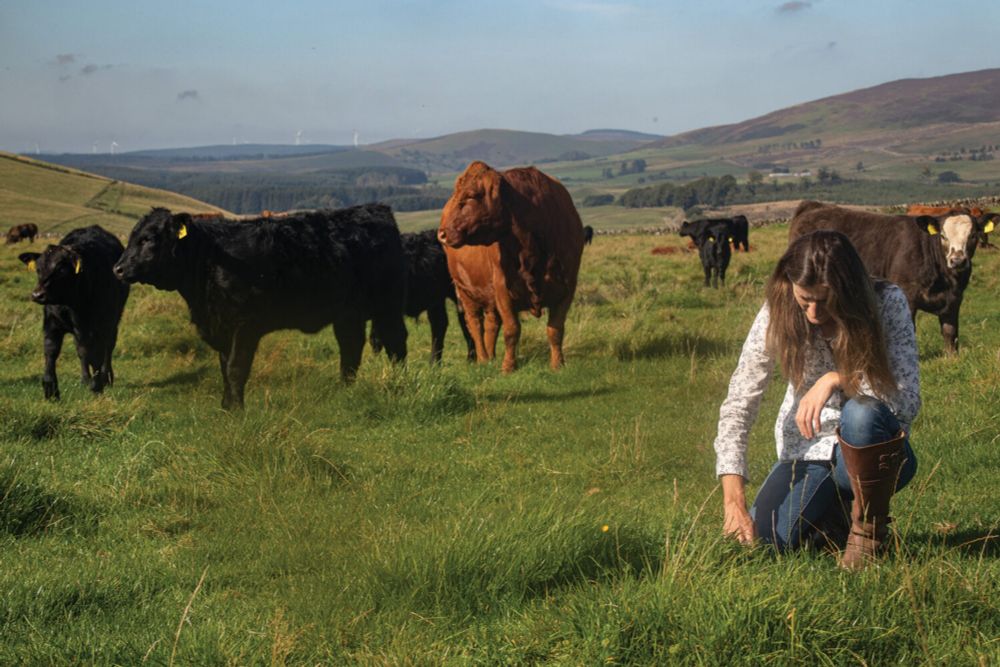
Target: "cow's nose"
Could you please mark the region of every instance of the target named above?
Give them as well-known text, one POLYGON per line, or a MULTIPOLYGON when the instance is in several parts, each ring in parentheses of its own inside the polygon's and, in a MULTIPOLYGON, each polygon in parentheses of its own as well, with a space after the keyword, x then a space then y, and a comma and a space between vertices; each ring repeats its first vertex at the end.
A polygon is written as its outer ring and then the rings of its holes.
POLYGON ((31 300, 37 303, 43 303, 45 296, 45 290, 37 289, 32 292, 30 296, 31 300))
POLYGON ((442 229, 441 228, 438 232, 437 237, 439 241, 443 244, 447 244, 447 237, 446 232, 442 229))
POLYGON ((116 263, 113 267, 112 271, 115 276, 120 280, 122 280, 124 276, 124 270, 121 265, 116 263))

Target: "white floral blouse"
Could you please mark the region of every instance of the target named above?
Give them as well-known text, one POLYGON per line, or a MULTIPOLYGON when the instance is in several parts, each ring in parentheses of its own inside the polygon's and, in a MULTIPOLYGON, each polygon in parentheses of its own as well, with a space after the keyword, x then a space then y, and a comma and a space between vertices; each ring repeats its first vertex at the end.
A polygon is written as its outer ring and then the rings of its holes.
MULTIPOLYGON (((714 443, 717 475, 738 474, 749 480, 746 456, 749 432, 758 414, 761 399, 776 365, 776 359, 766 351, 765 340, 769 319, 769 310, 766 302, 757 315, 743 346, 737 367, 731 379, 727 397, 721 406, 717 437, 714 443)), ((821 427, 816 437, 808 439, 801 435, 795 421, 799 401, 821 376, 836 369, 829 343, 818 336, 807 344, 802 388, 797 393, 789 382, 774 429, 778 459, 782 461, 799 460, 832 460, 842 404, 847 400, 841 391, 835 391, 820 413, 821 427)), ((889 407, 907 432, 921 405, 918 355, 913 324, 907 300, 901 289, 892 283, 883 283, 877 290, 889 363, 896 380, 897 390, 893 396, 878 396, 864 378, 859 393, 877 398, 889 407)))

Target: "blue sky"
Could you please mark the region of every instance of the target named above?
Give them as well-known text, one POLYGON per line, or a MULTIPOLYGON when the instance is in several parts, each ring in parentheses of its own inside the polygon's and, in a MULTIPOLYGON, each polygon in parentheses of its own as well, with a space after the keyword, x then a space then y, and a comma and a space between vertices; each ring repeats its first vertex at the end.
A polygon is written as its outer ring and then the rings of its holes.
POLYGON ((856 0, 761 1, 507 0, 503 3, 360 0, 256 1, 0 0, 0 149, 18 152, 107 152, 115 141, 117 151, 224 143, 351 143, 356 131, 362 144, 400 137, 426 137, 479 128, 503 128, 564 134, 596 128, 622 128, 665 135, 749 118, 790 105, 898 79, 927 77, 1000 66, 1000 51, 994 47, 1000 3, 986 1, 856 0))

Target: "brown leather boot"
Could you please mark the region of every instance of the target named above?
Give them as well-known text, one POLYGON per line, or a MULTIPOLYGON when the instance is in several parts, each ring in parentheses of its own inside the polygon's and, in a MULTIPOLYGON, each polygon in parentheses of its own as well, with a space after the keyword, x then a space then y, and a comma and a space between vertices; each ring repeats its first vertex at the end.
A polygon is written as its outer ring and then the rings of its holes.
POLYGON ((838 430, 837 434, 841 452, 851 483, 854 496, 851 511, 851 530, 839 565, 845 569, 860 570, 868 566, 883 548, 889 521, 889 506, 904 460, 904 446, 906 434, 902 431, 892 440, 864 447, 854 447, 841 438, 838 430))

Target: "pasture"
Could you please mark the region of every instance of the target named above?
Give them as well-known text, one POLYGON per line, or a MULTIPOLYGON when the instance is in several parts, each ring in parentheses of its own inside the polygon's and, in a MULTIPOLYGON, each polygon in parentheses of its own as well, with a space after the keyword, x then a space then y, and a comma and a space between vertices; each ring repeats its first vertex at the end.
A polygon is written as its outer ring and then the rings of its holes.
MULTIPOLYGON (((861 574, 841 573, 828 553, 776 556, 765 550, 746 550, 720 537, 722 511, 711 446, 719 407, 770 270, 785 244, 787 226, 751 230, 752 253, 734 253, 724 290, 705 289, 697 254, 651 255, 653 246, 683 244, 677 236, 600 236, 585 250, 579 290, 567 324, 565 369, 551 373, 543 322, 524 315, 520 371, 501 377, 498 366, 468 366, 453 310, 442 367, 429 368, 430 327, 409 320, 409 362, 399 369, 366 351, 356 384, 340 384, 333 332, 271 334, 262 341, 249 382, 245 412, 223 413, 218 359, 197 337, 180 296, 136 284, 126 307, 114 364, 117 383, 96 398, 79 385, 74 346, 67 340, 59 366, 63 398, 59 404, 42 401, 41 307, 27 300, 35 279, 15 258, 25 244, 1 250, 0 265, 0 664, 471 664, 952 664, 1000 664, 1000 252, 979 252, 963 308, 960 357, 945 358, 936 318, 918 316, 924 408, 912 428, 920 465, 916 480, 894 500, 896 556, 861 574)), ((751 438, 751 495, 774 459, 773 422, 784 387, 774 380, 751 438)))

